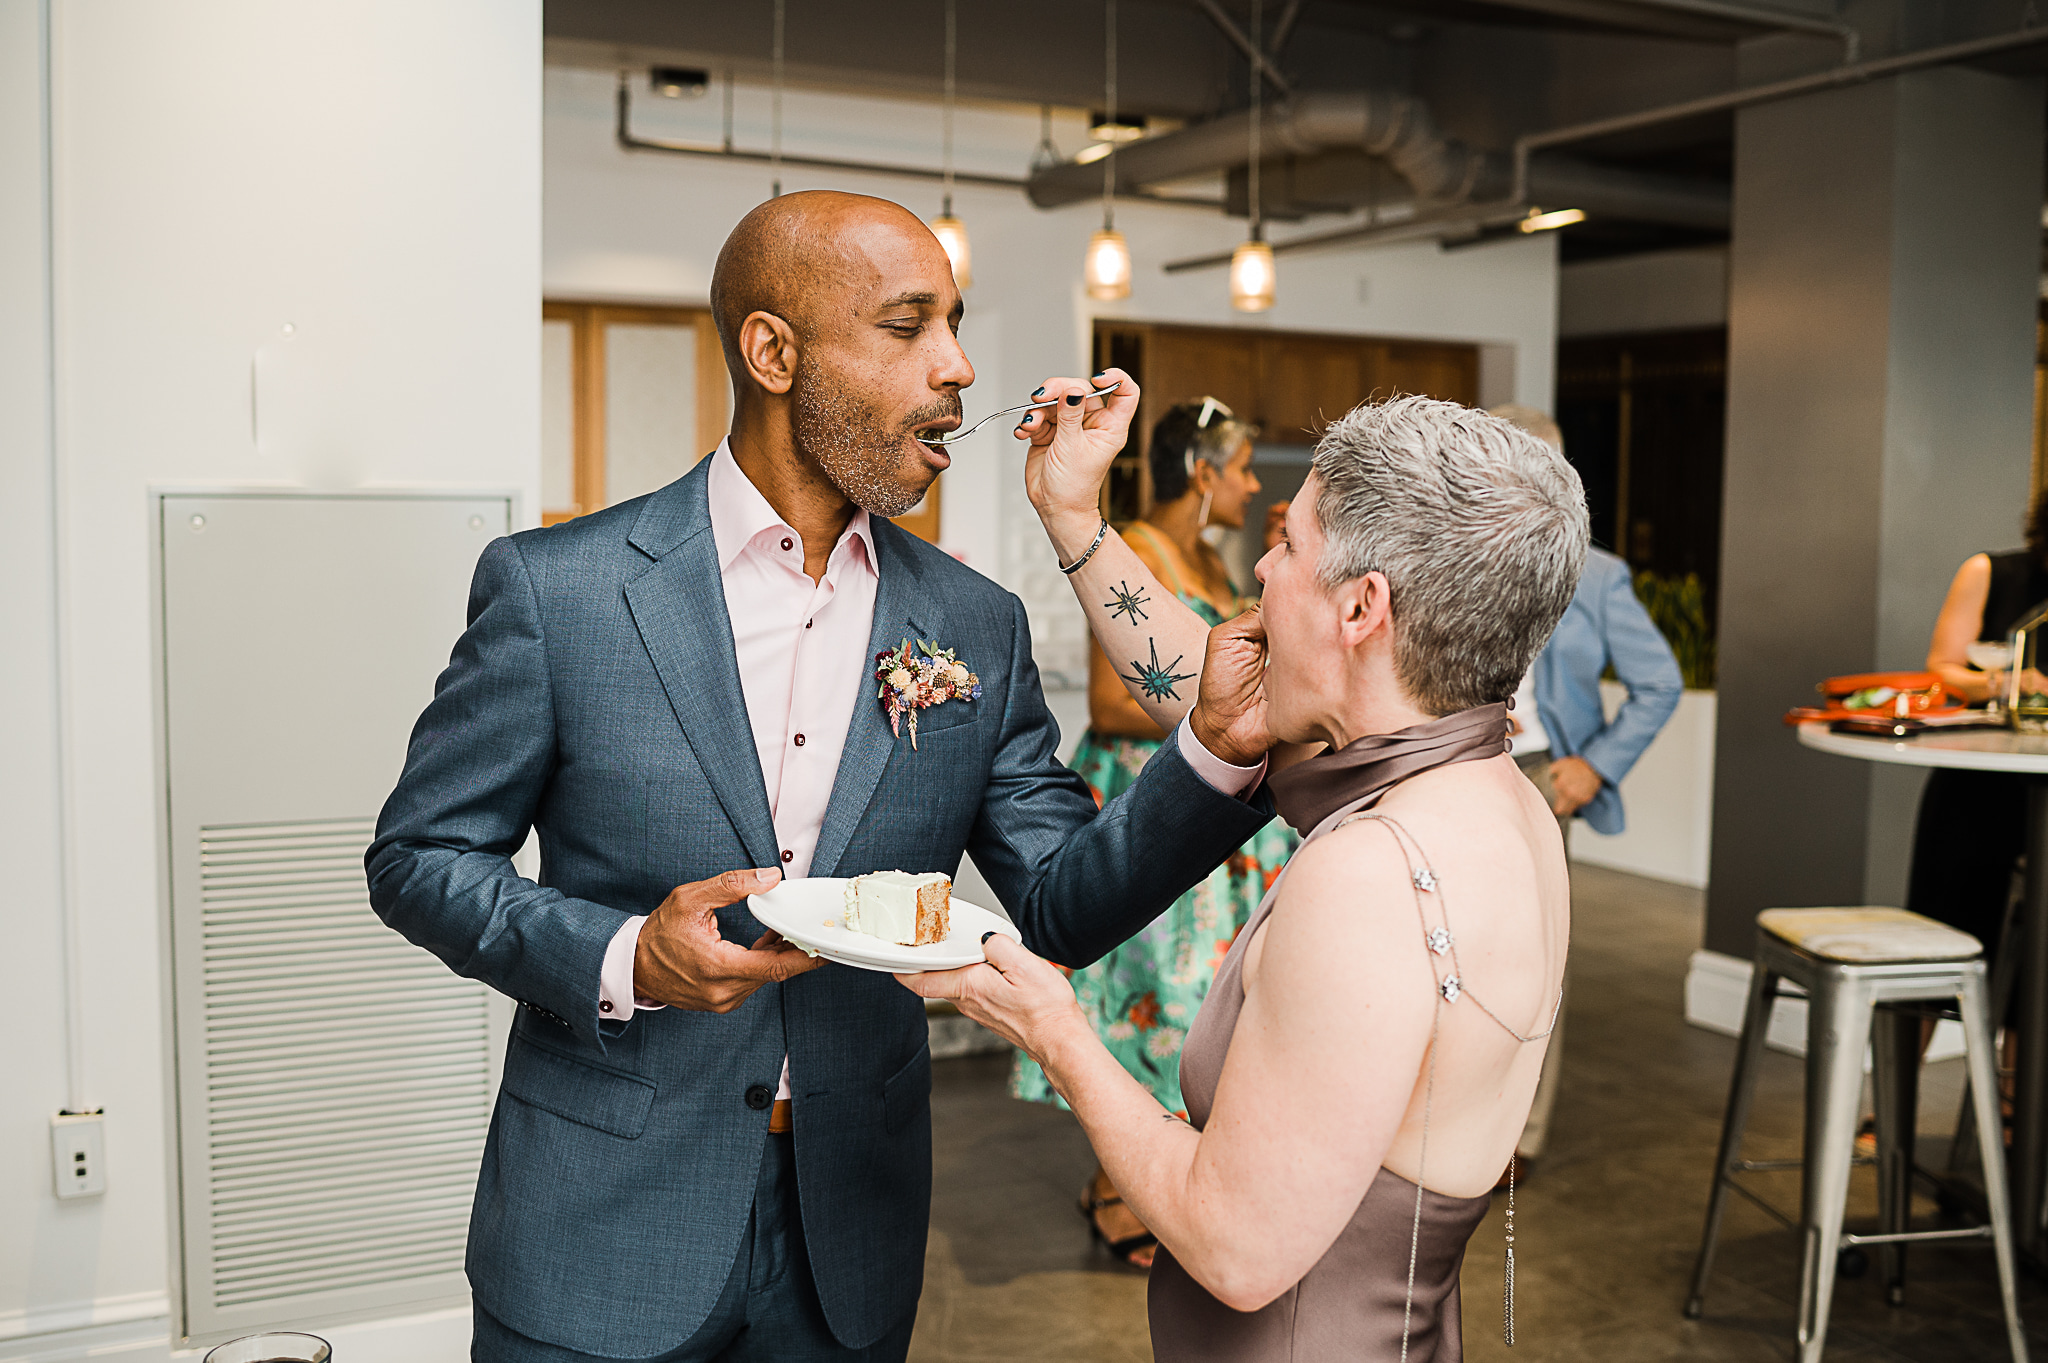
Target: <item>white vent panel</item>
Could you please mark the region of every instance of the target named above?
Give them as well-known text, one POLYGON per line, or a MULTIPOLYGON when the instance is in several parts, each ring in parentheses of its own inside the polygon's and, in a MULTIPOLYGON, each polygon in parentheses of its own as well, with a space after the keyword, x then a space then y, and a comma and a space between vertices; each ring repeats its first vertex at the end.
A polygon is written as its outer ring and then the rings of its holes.
POLYGON ((386 929, 369 907, 362 858, 403 761, 407 738, 463 628, 467 589, 479 553, 512 523, 506 497, 437 492, 296 493, 159 494, 160 648, 170 955, 167 983, 173 1040, 179 1253, 174 1343, 199 1347, 239 1335, 457 1306, 467 1295, 462 1265, 469 1210, 512 1005, 386 929))
POLYGON ((204 1010, 210 1297, 216 1307, 246 1306, 306 1292, 370 1286, 460 1270, 469 1209, 491 1098, 485 992, 387 929, 368 905, 361 859, 374 831, 370 819, 211 826, 200 829, 201 971, 204 1010))

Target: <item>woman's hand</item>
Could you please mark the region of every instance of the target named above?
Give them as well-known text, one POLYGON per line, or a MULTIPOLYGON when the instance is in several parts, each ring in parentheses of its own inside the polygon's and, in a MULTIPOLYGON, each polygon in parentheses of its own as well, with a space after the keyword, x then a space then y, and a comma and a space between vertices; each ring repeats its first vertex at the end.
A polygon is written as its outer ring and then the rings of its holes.
POLYGON ((1027 413, 1014 434, 1027 441, 1025 489, 1063 563, 1070 563, 1088 548, 1100 525, 1098 491, 1113 458, 1124 449, 1139 402, 1139 387, 1123 370, 1111 368, 1096 376, 1093 383, 1067 378, 1049 378, 1034 397, 1061 399, 1054 407, 1027 413), (1122 385, 1105 400, 1085 396, 1112 381, 1122 385))
POLYGON ((1203 746, 1218 758, 1239 766, 1254 765, 1279 741, 1269 728, 1267 702, 1263 687, 1267 658, 1267 639, 1259 606, 1255 603, 1249 610, 1209 631, 1205 660, 1200 677, 1197 703, 1189 718, 1190 727, 1203 746))
POLYGON ((1008 936, 998 933, 985 937, 986 963, 948 971, 895 975, 900 984, 922 997, 952 1000, 962 1013, 1043 1062, 1049 1045, 1074 1028, 1089 1031, 1065 974, 1008 936))

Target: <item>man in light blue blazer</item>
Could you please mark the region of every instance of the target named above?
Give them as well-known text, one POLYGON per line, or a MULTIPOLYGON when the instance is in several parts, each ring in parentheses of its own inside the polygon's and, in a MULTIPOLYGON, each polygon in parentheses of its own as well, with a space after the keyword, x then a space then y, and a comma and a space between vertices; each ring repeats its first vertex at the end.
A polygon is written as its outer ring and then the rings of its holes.
POLYGON ((1061 764, 1019 599, 886 520, 913 505, 948 459, 916 439, 956 425, 972 370, 955 339, 962 308, 945 253, 913 214, 878 199, 815 193, 780 196, 747 215, 721 253, 711 295, 737 398, 731 437, 687 475, 650 496, 489 545, 478 564, 464 631, 422 717, 366 858, 372 904, 388 924, 450 966, 519 1000, 475 1199, 466 1261, 476 1310, 473 1359, 494 1362, 904 1359, 923 1277, 931 1177, 931 1059, 922 1002, 887 974, 813 961, 762 929, 743 897, 790 875, 850 876, 883 869, 952 872, 968 852, 1036 952, 1078 967, 1135 933, 1272 816, 1258 783, 1259 753, 1234 740, 1232 719, 1198 707, 1125 795, 1098 811, 1084 782, 1061 764), (877 696, 877 655, 929 640, 978 674, 980 690, 922 711, 915 734, 895 734, 877 696), (541 842, 538 884, 512 867, 531 828, 541 842))
POLYGON ((1599 549, 1589 549, 1585 568, 1569 608, 1532 667, 1537 714, 1550 745, 1550 781, 1556 792, 1552 809, 1562 817, 1582 817, 1595 831, 1612 836, 1625 830, 1625 815, 1619 785, 1675 711, 1683 692, 1683 679, 1671 648, 1635 594, 1630 568, 1622 559, 1599 549), (1601 676, 1610 665, 1629 695, 1611 721, 1605 716, 1600 689, 1601 676))

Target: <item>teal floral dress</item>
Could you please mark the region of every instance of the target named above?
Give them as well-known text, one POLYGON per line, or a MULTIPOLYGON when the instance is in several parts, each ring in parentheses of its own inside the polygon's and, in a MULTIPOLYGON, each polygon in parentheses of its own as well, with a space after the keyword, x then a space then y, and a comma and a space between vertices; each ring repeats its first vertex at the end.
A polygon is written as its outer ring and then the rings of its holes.
MULTIPOLYGON (((1069 973, 1078 1001, 1105 1046, 1170 1112, 1185 1112, 1179 1081, 1179 1058, 1185 1034, 1232 942, 1300 840, 1283 821, 1275 819, 1142 931, 1097 962, 1069 973)), ((1100 736, 1091 728, 1083 737, 1071 762, 1102 805, 1126 790, 1159 747, 1160 740, 1100 736)), ((1018 1098, 1067 1106, 1051 1087, 1040 1066, 1019 1051, 1013 1066, 1010 1090, 1018 1098)), ((1213 604, 1183 589, 1177 596, 1213 627, 1224 619, 1213 604)))

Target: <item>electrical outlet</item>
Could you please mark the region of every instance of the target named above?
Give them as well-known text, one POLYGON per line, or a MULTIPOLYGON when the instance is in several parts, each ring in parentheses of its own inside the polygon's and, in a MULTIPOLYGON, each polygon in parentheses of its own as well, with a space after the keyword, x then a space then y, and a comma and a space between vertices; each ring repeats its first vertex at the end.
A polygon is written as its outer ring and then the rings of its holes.
POLYGON ((60 1112, 51 1118, 51 1143, 55 1195, 62 1200, 103 1194, 106 1188, 103 1130, 103 1109, 82 1113, 60 1112))

